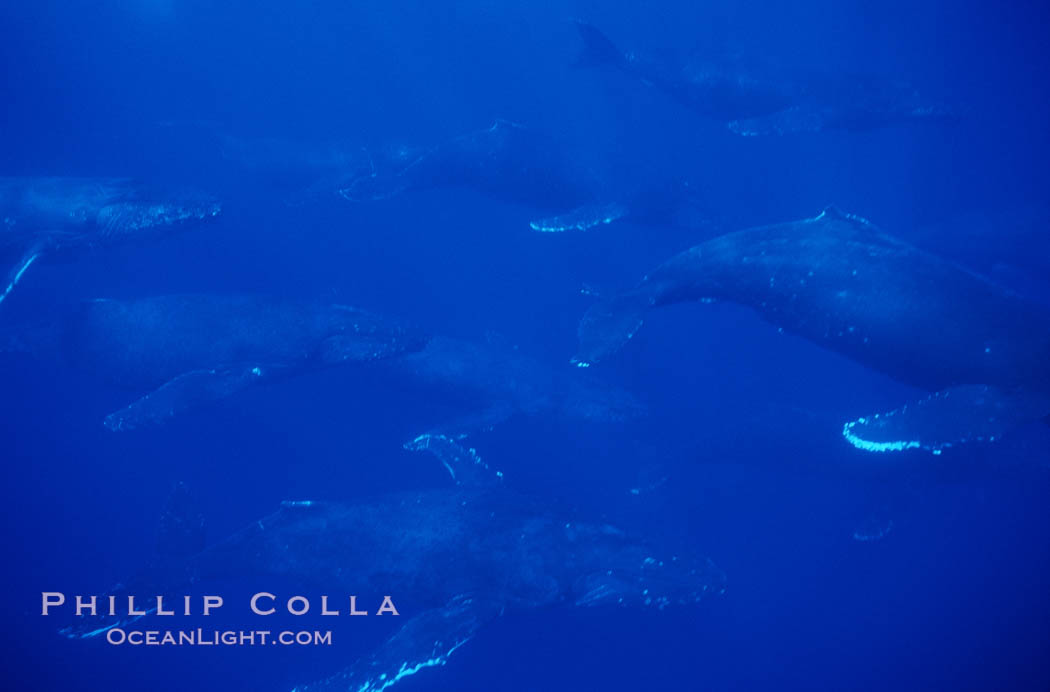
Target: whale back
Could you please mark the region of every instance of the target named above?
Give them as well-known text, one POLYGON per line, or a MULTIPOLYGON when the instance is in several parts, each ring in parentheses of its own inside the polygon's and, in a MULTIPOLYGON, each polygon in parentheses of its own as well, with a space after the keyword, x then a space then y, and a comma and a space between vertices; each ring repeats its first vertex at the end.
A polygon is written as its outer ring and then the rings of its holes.
POLYGON ((772 323, 901 380, 932 390, 961 384, 982 383, 1008 387, 1050 385, 1046 355, 1050 353, 1050 311, 961 266, 921 250, 887 234, 866 220, 830 208, 814 219, 750 229, 718 238, 687 251, 654 273, 653 279, 670 286, 661 293, 659 303, 708 297, 746 304, 772 323))
POLYGON ((342 359, 368 360, 372 355, 420 347, 422 343, 409 330, 353 307, 303 301, 275 300, 260 296, 242 295, 166 295, 133 300, 94 300, 83 303, 69 319, 62 349, 73 365, 94 369, 111 380, 129 387, 155 386, 189 371, 240 363, 271 364, 293 369, 339 362, 332 349, 344 355, 342 359))
POLYGON ((829 208, 815 218, 739 231, 712 239, 683 252, 661 265, 630 292, 594 306, 581 322, 579 364, 589 364, 618 349, 640 326, 650 307, 688 301, 723 300, 751 307, 771 323, 904 382, 935 391, 967 383, 1050 392, 1050 310, 952 262, 926 252, 885 233, 862 218, 829 208))

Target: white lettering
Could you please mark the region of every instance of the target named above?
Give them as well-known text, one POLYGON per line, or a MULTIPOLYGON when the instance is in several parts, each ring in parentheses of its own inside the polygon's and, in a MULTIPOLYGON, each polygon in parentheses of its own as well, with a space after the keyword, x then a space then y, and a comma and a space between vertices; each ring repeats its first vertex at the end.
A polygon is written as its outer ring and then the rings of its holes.
POLYGON ((268 598, 272 604, 275 597, 273 594, 266 592, 260 592, 253 596, 250 603, 251 610, 258 615, 269 615, 275 613, 275 608, 271 607, 267 610, 263 611, 258 608, 258 602, 260 598, 268 598))
POLYGON ((213 608, 220 608, 223 604, 223 598, 219 596, 204 596, 203 614, 204 616, 208 616, 213 608))
POLYGON ((357 610, 356 605, 356 596, 350 596, 350 611, 349 613, 351 616, 368 615, 368 611, 361 611, 357 610))
POLYGON ((163 610, 163 597, 158 595, 156 601, 157 599, 156 615, 167 615, 174 616, 174 610, 163 610))
POLYGON ((385 596, 383 600, 382 604, 377 612, 377 615, 381 615, 386 613, 390 613, 394 615, 399 615, 399 614, 394 605, 390 596, 385 596))
POLYGON ((50 607, 64 605, 65 599, 64 594, 57 592, 42 592, 42 615, 49 615, 48 611, 50 607))
POLYGON ((294 596, 288 600, 287 605, 288 612, 294 615, 302 615, 308 612, 310 608, 309 602, 305 597, 299 596, 294 596), (292 605, 295 603, 300 603, 302 604, 301 608, 297 609, 292 605))
POLYGON ((75 598, 76 616, 82 616, 85 609, 89 610, 89 614, 92 616, 96 616, 96 596, 91 596, 89 601, 85 603, 82 596, 78 595, 75 598))
MULTIPOLYGON (((134 603, 134 596, 128 596, 128 616, 144 616, 147 614, 146 611, 136 611, 134 603)), ((129 641, 129 643, 135 643, 129 641)))

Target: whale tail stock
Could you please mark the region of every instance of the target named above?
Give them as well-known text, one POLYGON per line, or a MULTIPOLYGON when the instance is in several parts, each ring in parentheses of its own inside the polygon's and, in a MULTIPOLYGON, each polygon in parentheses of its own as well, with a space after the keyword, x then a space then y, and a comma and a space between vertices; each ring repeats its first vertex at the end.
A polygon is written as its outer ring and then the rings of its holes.
POLYGON ((651 286, 644 285, 638 288, 598 302, 586 312, 578 327, 578 339, 579 345, 577 355, 572 359, 572 363, 579 367, 589 367, 619 350, 638 330, 643 325, 645 312, 655 303, 651 286))
POLYGON ((863 417, 845 424, 842 432, 847 441, 863 451, 880 452, 922 449, 937 454, 950 447, 974 441, 992 442, 1015 428, 1041 420, 1050 423, 1050 396, 1026 391, 1006 390, 986 385, 962 385, 944 390, 890 412, 863 417))
POLYGON ((626 56, 605 34, 589 23, 579 20, 572 20, 583 42, 583 48, 573 65, 577 67, 599 67, 606 66, 618 68, 623 68, 627 66, 628 61, 626 56))

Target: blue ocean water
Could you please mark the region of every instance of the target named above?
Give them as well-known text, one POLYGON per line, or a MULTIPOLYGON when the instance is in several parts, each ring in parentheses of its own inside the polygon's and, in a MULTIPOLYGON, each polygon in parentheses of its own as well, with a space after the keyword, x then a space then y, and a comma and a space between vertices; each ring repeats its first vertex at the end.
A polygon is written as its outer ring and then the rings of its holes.
MULTIPOLYGON (((911 243, 995 277, 1040 302, 1050 299, 1046 237, 1050 102, 1044 9, 992 2, 777 3, 419 2, 202 3, 194 0, 76 3, 45 1, 0 6, 0 176, 128 177, 163 190, 201 190, 221 201, 220 216, 183 232, 38 262, 0 307, 0 332, 53 316, 80 299, 244 293, 354 305, 423 330, 535 359, 543 368, 523 374, 542 394, 550 382, 581 377, 631 392, 649 414, 630 421, 582 421, 536 405, 466 439, 513 489, 560 515, 605 521, 712 560, 726 575, 726 593, 698 605, 663 609, 543 607, 498 617, 443 665, 398 683, 404 690, 1048 689, 1050 522, 1046 516, 1050 430, 1036 422, 994 444, 965 446, 945 454, 867 454, 844 443, 841 422, 896 407, 923 392, 770 325, 748 309, 728 303, 676 305, 654 312, 626 348, 584 374, 571 366, 580 318, 596 299, 630 287, 660 262, 696 243, 740 228, 812 217, 832 203, 911 243), (574 19, 596 26, 624 50, 662 64, 724 64, 774 75, 802 95, 904 81, 953 111, 949 119, 745 138, 615 66, 578 65, 582 44, 574 19), (628 218, 584 232, 535 234, 528 221, 560 212, 562 200, 494 195, 482 185, 436 186, 353 203, 336 193, 385 154, 424 151, 504 121, 536 133, 598 187, 597 201, 626 201, 644 187, 663 211, 687 188, 689 204, 671 219, 628 218), (889 532, 879 540, 855 540, 864 530, 889 532)), ((394 624, 305 618, 296 626, 333 628, 333 647, 130 647, 62 637, 60 616, 40 616, 41 591, 100 595, 149 561, 165 501, 177 481, 188 484, 214 543, 275 510, 283 499, 355 502, 394 492, 449 487, 449 477, 436 459, 402 450, 403 442, 491 403, 472 389, 414 387, 365 363, 269 382, 190 410, 159 426, 114 434, 100 422, 143 394, 41 353, 1 353, 2 427, 3 681, 11 690, 285 690, 329 676, 383 643, 394 624)), ((193 586, 196 593, 323 593, 296 580, 260 577, 193 586)), ((227 626, 255 627, 229 611, 227 626)))

